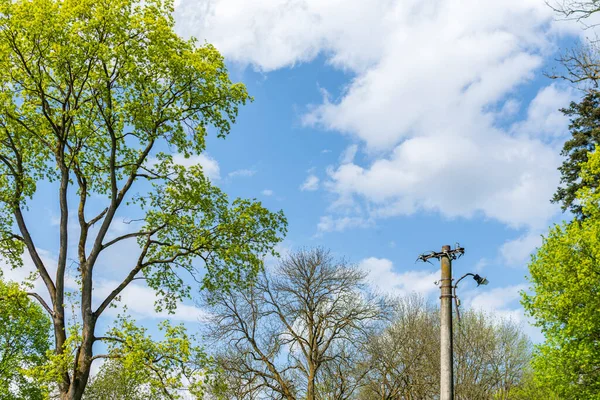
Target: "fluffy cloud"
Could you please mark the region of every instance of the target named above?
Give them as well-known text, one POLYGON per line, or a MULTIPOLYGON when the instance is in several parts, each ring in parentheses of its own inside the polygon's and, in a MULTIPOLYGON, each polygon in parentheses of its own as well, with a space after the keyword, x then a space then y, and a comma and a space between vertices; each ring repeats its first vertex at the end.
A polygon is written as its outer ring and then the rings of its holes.
POLYGON ((541 234, 537 232, 530 232, 520 237, 519 238, 507 241, 500 247, 500 254, 505 264, 512 266, 525 266, 529 259, 530 254, 532 254, 536 248, 540 246, 542 242, 541 234))
POLYGON ((344 68, 363 69, 376 62, 382 53, 386 42, 380 38, 388 38, 397 21, 389 15, 397 2, 386 0, 367 2, 356 0, 262 0, 256 1, 234 0, 179 0, 176 9, 177 30, 185 36, 193 36, 214 43, 230 60, 245 64, 251 64, 257 69, 268 71, 314 59, 321 52, 328 52, 330 63, 344 68))
POLYGON ((339 204, 353 204, 353 198, 365 200, 374 216, 381 217, 410 214, 420 209, 437 211, 448 217, 471 217, 480 213, 489 218, 493 218, 513 226, 543 226, 556 209, 549 201, 558 181, 556 167, 559 163, 558 154, 552 149, 535 140, 513 138, 490 127, 486 135, 425 136, 413 137, 395 148, 390 156, 376 160, 366 167, 352 163, 344 164, 329 170, 328 189, 339 196, 339 204))
MULTIPOLYGON (((135 319, 158 318, 166 318, 177 321, 194 322, 199 322, 207 319, 207 312, 200 308, 186 304, 179 304, 174 314, 169 314, 165 311, 158 313, 155 310, 155 303, 158 298, 154 290, 146 286, 133 283, 123 290, 120 303, 116 302, 115 305, 126 305, 129 313, 135 319)), ((111 291, 119 285, 120 281, 108 280, 98 280, 94 290, 94 301, 99 303, 94 306, 98 306, 100 301, 110 294, 111 291)), ((119 308, 107 308, 107 314, 114 317, 120 312, 119 308)))
MULTIPOLYGON (((557 210, 548 201, 557 185, 559 158, 556 144, 565 132, 566 119, 556 111, 574 96, 570 90, 553 85, 542 88, 529 104, 515 97, 515 89, 529 81, 556 49, 556 38, 579 29, 574 24, 553 21, 553 11, 541 0, 427 0, 375 0, 367 2, 356 0, 266 0, 250 2, 239 0, 181 0, 177 7, 177 27, 181 33, 212 41, 229 59, 264 71, 268 71, 312 60, 321 53, 333 67, 351 72, 353 77, 339 98, 332 98, 325 92, 323 102, 312 106, 304 118, 305 123, 352 136, 363 144, 371 160, 364 165, 353 161, 357 147, 350 147, 341 158, 339 165, 330 169, 326 187, 338 197, 333 206, 344 206, 343 218, 358 218, 368 212, 368 218, 380 218, 426 210, 436 211, 449 218, 480 216, 497 220, 512 226, 535 228, 546 225, 548 220, 557 210), (350 216, 348 205, 356 214, 350 216)), ((334 226, 329 218, 324 226, 334 226)))
POLYGON ((181 154, 174 154, 173 159, 174 163, 181 165, 185 167, 189 167, 195 165, 201 165, 205 175, 212 180, 216 180, 220 179, 220 168, 218 162, 207 154, 202 153, 200 154, 191 156, 187 158, 181 154))
POLYGON ((314 191, 318 189, 319 185, 319 179, 317 176, 310 174, 300 187, 301 192, 302 191, 314 191))
POLYGON ((563 137, 568 130, 568 119, 559 110, 568 106, 571 101, 575 99, 575 94, 570 87, 564 88, 560 88, 555 83, 541 89, 529 105, 527 112, 527 118, 523 121, 514 124, 511 128, 513 134, 531 137, 538 137, 550 143, 553 139, 563 137))
POLYGON ((520 284, 494 288, 489 290, 474 292, 473 291, 465 293, 465 308, 469 307, 489 314, 495 317, 510 320, 519 325, 534 343, 542 342, 544 338, 539 328, 533 326, 532 321, 524 313, 524 309, 518 305, 521 297, 520 292, 527 290, 527 285, 520 284))
POLYGON ((394 270, 393 264, 389 259, 371 257, 363 260, 359 263, 359 267, 367 273, 367 279, 371 286, 380 292, 393 295, 407 295, 414 292, 427 297, 439 289, 435 283, 439 278, 440 274, 439 270, 434 272, 425 270, 419 270, 400 272, 394 270))
POLYGON ((262 190, 261 194, 263 194, 265 196, 272 196, 274 194, 273 190, 267 189, 263 189, 265 190, 262 190))
POLYGON ((345 229, 361 227, 362 228, 368 227, 373 225, 373 220, 367 219, 360 217, 335 217, 328 215, 320 218, 317 228, 319 233, 328 232, 341 232, 347 230, 345 229))
MULTIPOLYGON (((133 282, 121 294, 122 303, 114 303, 127 306, 129 314, 136 319, 159 318, 168 318, 175 321, 198 322, 206 319, 207 315, 206 310, 187 304, 179 304, 174 314, 169 314, 165 312, 157 313, 154 307, 157 297, 153 289, 133 282)), ((23 267, 15 269, 10 268, 6 263, 0 262, 1 275, 5 280, 23 283, 36 269, 27 252, 23 258, 23 267)), ((115 288, 119 285, 120 281, 107 279, 97 278, 95 282, 93 297, 95 308, 115 288)), ((42 249, 37 250, 50 275, 54 278, 57 262, 56 257, 50 252, 42 249)), ((33 291, 41 295, 47 303, 51 304, 46 288, 39 276, 34 282, 33 291)), ((78 290, 80 286, 67 270, 65 282, 66 288, 70 290, 78 290)), ((118 308, 108 308, 106 312, 109 316, 114 317, 122 310, 118 308)))
POLYGON ((250 177, 255 175, 256 174, 256 170, 250 169, 241 169, 239 170, 233 171, 228 174, 229 177, 250 177))

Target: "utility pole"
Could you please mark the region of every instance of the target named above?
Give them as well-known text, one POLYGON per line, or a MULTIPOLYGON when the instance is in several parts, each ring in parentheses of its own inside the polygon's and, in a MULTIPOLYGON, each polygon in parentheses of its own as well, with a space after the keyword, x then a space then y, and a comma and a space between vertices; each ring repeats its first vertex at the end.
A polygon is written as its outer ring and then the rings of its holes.
POLYGON ((440 371, 441 375, 440 386, 440 400, 454 400, 453 358, 452 308, 452 287, 452 266, 450 253, 451 249, 449 245, 442 246, 442 251, 439 257, 441 268, 441 297, 441 307, 440 311, 441 315, 441 358, 440 371))
POLYGON ((452 310, 453 289, 456 287, 453 284, 451 261, 460 258, 464 253, 464 248, 459 246, 458 242, 453 250, 449 245, 442 246, 441 252, 434 252, 424 253, 418 257, 417 261, 430 262, 429 260, 433 258, 440 260, 441 268, 441 277, 440 281, 441 295, 440 297, 441 303, 440 311, 441 315, 441 334, 440 383, 440 400, 454 400, 453 358, 452 310))

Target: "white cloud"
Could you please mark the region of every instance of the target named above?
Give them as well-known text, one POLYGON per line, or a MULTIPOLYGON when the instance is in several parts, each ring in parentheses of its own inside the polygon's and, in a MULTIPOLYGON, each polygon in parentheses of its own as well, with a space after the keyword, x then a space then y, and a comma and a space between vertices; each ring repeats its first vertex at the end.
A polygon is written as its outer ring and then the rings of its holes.
POLYGON ((572 88, 568 87, 560 89, 557 85, 553 84, 540 90, 536 96, 529 105, 527 113, 527 119, 512 126, 513 133, 550 140, 563 137, 568 130, 569 119, 558 109, 567 107, 570 102, 575 99, 575 94, 572 88))
POLYGON ((530 80, 556 48, 560 35, 573 34, 578 28, 553 20, 553 11, 541 0, 372 0, 264 0, 251 2, 240 0, 181 0, 177 10, 177 28, 180 32, 213 42, 229 59, 267 71, 309 61, 322 53, 330 64, 353 75, 338 98, 332 98, 325 92, 322 103, 312 106, 304 119, 304 123, 344 133, 358 139, 373 158, 368 165, 359 165, 350 157, 343 157, 339 166, 330 170, 327 188, 337 196, 335 203, 375 218, 407 214, 420 210, 436 211, 447 217, 482 217, 498 220, 510 226, 536 228, 543 226, 558 209, 548 202, 558 183, 559 153, 552 143, 563 134, 566 121, 556 110, 570 100, 573 94, 554 85, 541 89, 531 104, 519 104, 514 95, 516 88, 530 80), (526 119, 507 127, 506 118, 514 118, 521 106, 527 110, 526 119))
POLYGON ((267 189, 266 189, 261 192, 264 196, 272 196, 274 194, 273 190, 267 189))
POLYGON ((319 181, 320 181, 318 177, 314 175, 309 175, 307 178, 300 187, 301 192, 302 191, 314 191, 318 189, 319 185, 319 181))
POLYGON ((351 228, 362 228, 369 227, 373 225, 373 220, 365 219, 361 217, 340 217, 336 218, 329 215, 327 216, 322 216, 317 226, 318 233, 329 232, 341 232, 351 228))
POLYGON ((529 256, 534 252, 536 248, 540 246, 542 242, 541 234, 538 232, 532 231, 516 239, 507 241, 500 247, 500 254, 505 264, 512 266, 526 266, 529 260, 529 256))
POLYGON ((426 136, 411 138, 396 147, 389 157, 376 160, 368 168, 353 164, 345 164, 329 171, 328 189, 339 196, 339 204, 354 204, 353 200, 364 200, 373 217, 382 217, 411 214, 420 209, 439 212, 448 217, 470 217, 481 214, 513 226, 545 226, 548 218, 556 212, 556 207, 548 202, 558 183, 558 153, 534 140, 512 138, 490 128, 486 136, 426 136))
MULTIPOLYGON (((206 177, 212 180, 216 180, 220 179, 220 168, 218 162, 208 154, 204 153, 187 157, 181 153, 177 153, 172 155, 175 164, 188 168, 192 166, 199 165, 201 166, 206 177)), ((147 162, 148 167, 157 164, 157 159, 153 157, 150 157, 147 162)))
POLYGON ((229 60, 252 65, 261 70, 267 71, 311 60, 323 51, 331 51, 329 61, 344 68, 349 65, 354 69, 361 69, 377 61, 386 43, 380 38, 387 38, 397 21, 386 15, 392 11, 393 1, 381 0, 370 2, 339 0, 262 0, 258 1, 232 0, 180 0, 176 11, 177 27, 180 34, 197 36, 201 42, 205 39, 217 46, 229 60))
POLYGON ((490 288, 484 286, 471 290, 467 290, 461 293, 460 289, 457 291, 459 296, 464 302, 460 309, 466 309, 471 308, 483 312, 496 319, 500 319, 509 320, 519 325, 534 343, 542 342, 544 338, 539 328, 535 327, 531 318, 525 315, 524 309, 520 304, 521 292, 527 290, 527 285, 523 284, 518 284, 501 287, 490 288))
MULTIPOLYGON (((122 293, 120 304, 126 305, 131 315, 135 318, 167 318, 180 321, 198 322, 205 319, 207 315, 205 310, 186 304, 179 304, 175 314, 171 315, 165 312, 156 313, 154 306, 157 296, 152 288, 133 283, 128 286, 122 293)), ((3 279, 19 283, 23 283, 35 269, 33 262, 27 252, 23 258, 24 266, 13 270, 5 262, 0 263, 3 279)), ((120 282, 116 280, 109 280, 96 278, 94 288, 93 296, 96 307, 120 282)), ((50 275, 54 279, 56 271, 57 260, 52 253, 42 249, 37 250, 50 275)), ((39 276, 34 283, 33 291, 41 295, 47 303, 51 305, 47 290, 39 276)), ((70 290, 78 290, 79 286, 75 280, 67 271, 65 282, 66 288, 70 290)), ((119 313, 119 309, 109 308, 106 312, 111 316, 115 316, 119 313)))
POLYGON ((497 313, 503 310, 506 310, 518 303, 520 296, 520 292, 527 289, 527 285, 522 284, 504 287, 500 287, 487 290, 481 290, 470 299, 471 307, 484 311, 497 313))
POLYGON ((353 162, 355 157, 358 150, 358 145, 354 144, 349 146, 344 150, 344 151, 341 156, 340 159, 341 164, 348 164, 353 162))
MULTIPOLYGON (((169 314, 165 311, 157 313, 155 310, 155 303, 158 298, 154 290, 146 286, 133 283, 124 289, 121 295, 121 302, 114 302, 117 306, 121 304, 126 305, 129 313, 134 319, 157 318, 167 318, 173 320, 191 322, 197 322, 206 320, 207 316, 207 312, 203 309, 186 304, 179 304, 174 314, 169 314)), ((94 301, 98 302, 96 306, 115 288, 119 285, 119 282, 114 280, 97 280, 94 290, 94 301)), ((121 311, 117 308, 107 308, 108 315, 116 316, 121 311)))
POLYGON ((425 270, 418 270, 399 272, 394 270, 393 264, 389 259, 371 257, 360 261, 359 266, 361 269, 368 273, 367 280, 373 288, 381 292, 393 295, 406 295, 414 292, 422 295, 426 297, 435 292, 438 288, 435 282, 439 280, 440 274, 439 270, 434 272, 425 270))
POLYGON ((250 177, 255 175, 256 173, 256 171, 251 169, 241 169, 229 173, 228 176, 233 178, 234 177, 250 177))
POLYGON ((191 156, 187 158, 182 154, 175 154, 173 157, 173 162, 182 166, 187 167, 199 164, 202 168, 204 173, 208 178, 212 180, 216 180, 220 179, 220 168, 218 162, 207 154, 202 153, 200 154, 191 156))

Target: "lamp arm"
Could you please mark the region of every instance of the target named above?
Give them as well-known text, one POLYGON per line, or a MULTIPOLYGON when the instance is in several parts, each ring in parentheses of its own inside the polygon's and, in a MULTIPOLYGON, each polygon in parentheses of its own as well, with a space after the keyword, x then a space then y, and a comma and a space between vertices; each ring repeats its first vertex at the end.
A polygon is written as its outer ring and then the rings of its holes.
POLYGON ((462 276, 462 277, 457 280, 454 286, 454 288, 457 288, 459 282, 463 279, 468 276, 473 276, 474 278, 475 274, 471 273, 467 273, 462 276))

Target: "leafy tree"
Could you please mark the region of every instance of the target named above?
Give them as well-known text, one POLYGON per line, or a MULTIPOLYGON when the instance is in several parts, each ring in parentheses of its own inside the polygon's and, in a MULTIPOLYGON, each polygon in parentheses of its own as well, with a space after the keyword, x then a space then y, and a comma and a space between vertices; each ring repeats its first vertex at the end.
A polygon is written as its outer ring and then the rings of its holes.
POLYGON ((81 399, 88 381, 92 362, 100 357, 125 356, 124 349, 135 355, 142 349, 124 347, 114 337, 133 343, 127 338, 115 333, 105 340, 97 331, 98 320, 133 280, 142 279, 159 295, 158 308, 173 312, 178 301, 190 295, 189 275, 200 283, 200 289, 216 290, 245 284, 261 269, 263 256, 272 251, 286 229, 283 214, 270 212, 254 201, 240 199, 230 202, 225 194, 211 184, 198 164, 188 168, 174 162, 173 151, 188 157, 203 152, 208 129, 225 138, 237 115, 238 107, 250 99, 243 84, 231 84, 223 59, 214 46, 183 40, 174 33, 173 1, 95 0, 0 0, 0 253, 14 266, 20 266, 23 250, 30 256, 51 300, 48 304, 35 294, 52 319, 55 343, 51 366, 40 371, 44 379, 56 379, 61 400, 81 399), (41 258, 26 212, 41 180, 51 183, 61 211, 56 236, 59 245, 56 265, 50 265, 41 258), (125 276, 104 298, 92 300, 98 259, 117 244, 132 242, 130 252, 137 251, 137 261, 119 268, 125 276), (128 233, 113 237, 110 232, 119 215, 140 221, 128 233), (112 343, 109 354, 95 354, 99 341, 112 343), (75 229, 69 221, 70 211, 75 210, 75 229), (78 310, 69 317, 69 303, 78 310), (70 259, 75 261, 75 268, 69 270, 70 259), (75 237, 76 248, 68 247, 75 237), (67 284, 76 286, 72 293, 67 284))
POLYGON ((520 382, 516 388, 512 391, 510 399, 513 400, 537 400, 541 398, 548 400, 561 400, 561 398, 547 385, 539 380, 535 372, 530 364, 524 372, 520 382))
POLYGON ((600 176, 595 179, 584 182, 580 179, 581 165, 587 161, 588 153, 594 149, 596 145, 600 143, 600 91, 590 91, 578 102, 571 102, 569 108, 560 110, 571 119, 570 128, 572 137, 564 143, 561 155, 567 158, 559 168, 561 175, 561 184, 565 185, 559 187, 552 200, 556 203, 561 203, 563 211, 569 210, 579 218, 585 217, 582 206, 578 203, 576 193, 585 185, 597 188, 600 176))
POLYGON ((109 351, 108 361, 102 365, 97 375, 93 377, 84 394, 85 400, 111 400, 174 399, 183 394, 199 399, 203 398, 205 389, 213 386, 217 373, 214 361, 208 357, 202 348, 194 344, 196 338, 188 336, 183 326, 172 326, 166 321, 159 326, 164 335, 164 339, 160 341, 153 340, 147 335, 145 330, 126 320, 120 319, 121 326, 108 332, 108 336, 104 338, 111 343, 114 351, 109 351))
MULTIPOLYGON (((90 379, 83 398, 86 400, 142 400, 147 399, 150 395, 149 390, 146 383, 130 370, 119 360, 109 360, 101 366, 97 374, 90 379)), ((162 399, 160 396, 155 398, 162 399)))
POLYGON ((8 283, 0 280, 0 399, 7 400, 33 400, 45 398, 45 388, 38 385, 27 374, 27 370, 33 367, 41 365, 46 361, 46 354, 51 345, 50 338, 51 323, 46 313, 23 292, 16 283, 8 283))
POLYGON ((587 218, 580 223, 572 222, 553 226, 529 265, 531 288, 531 294, 523 293, 523 305, 543 331, 546 339, 537 349, 534 360, 534 368, 538 379, 562 397, 570 399, 589 398, 600 398, 600 348, 597 341, 600 336, 600 273, 598 261, 600 257, 600 195, 594 185, 600 172, 600 152, 588 153, 588 161, 581 166, 583 186, 576 195, 587 218))

